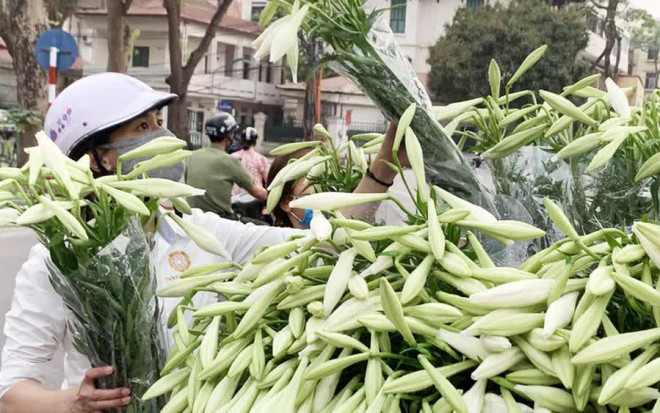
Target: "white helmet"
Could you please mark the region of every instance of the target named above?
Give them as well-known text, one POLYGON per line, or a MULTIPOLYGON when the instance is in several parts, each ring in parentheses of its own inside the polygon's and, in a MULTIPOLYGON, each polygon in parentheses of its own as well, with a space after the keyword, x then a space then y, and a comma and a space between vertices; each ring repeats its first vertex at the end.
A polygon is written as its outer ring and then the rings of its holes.
POLYGON ((44 123, 44 131, 66 155, 70 155, 73 149, 79 144, 94 134, 121 124, 147 111, 165 106, 178 97, 174 94, 155 90, 140 80, 124 74, 107 72, 85 77, 68 86, 54 101, 47 113, 44 123))

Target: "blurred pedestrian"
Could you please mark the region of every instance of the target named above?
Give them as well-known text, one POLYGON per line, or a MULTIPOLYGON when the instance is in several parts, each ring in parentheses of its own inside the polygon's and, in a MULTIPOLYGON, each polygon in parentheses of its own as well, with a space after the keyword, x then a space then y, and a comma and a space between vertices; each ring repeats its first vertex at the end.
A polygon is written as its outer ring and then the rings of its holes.
MULTIPOLYGON (((257 130, 252 127, 248 127, 243 130, 240 141, 242 149, 231 154, 233 157, 237 158, 252 177, 255 185, 263 187, 268 178, 269 163, 266 157, 255 150, 256 143, 259 138, 257 130)), ((247 191, 235 184, 232 193, 232 195, 244 195, 247 191)))

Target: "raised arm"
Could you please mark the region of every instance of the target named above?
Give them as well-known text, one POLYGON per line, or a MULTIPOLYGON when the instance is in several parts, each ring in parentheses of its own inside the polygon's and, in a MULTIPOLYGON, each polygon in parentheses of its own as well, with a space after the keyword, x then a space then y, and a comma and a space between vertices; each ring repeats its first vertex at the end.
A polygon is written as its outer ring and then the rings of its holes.
MULTIPOLYGON (((392 151, 396 129, 396 125, 390 124, 385 136, 385 139, 377 156, 371 164, 369 168, 370 173, 373 177, 366 173, 354 191, 354 193, 378 193, 387 192, 396 177, 396 172, 389 167, 384 161, 392 163, 394 162, 392 151)), ((347 208, 342 211, 345 215, 370 221, 373 217, 378 207, 379 203, 371 203, 347 208)), ((407 165, 407 158, 405 152, 405 148, 402 143, 398 151, 399 160, 402 165, 407 165)))

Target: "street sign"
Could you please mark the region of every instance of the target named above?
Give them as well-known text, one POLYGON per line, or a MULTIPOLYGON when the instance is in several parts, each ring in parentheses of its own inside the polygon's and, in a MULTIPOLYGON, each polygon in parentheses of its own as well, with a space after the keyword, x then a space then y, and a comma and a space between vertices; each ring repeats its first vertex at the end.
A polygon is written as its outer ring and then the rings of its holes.
POLYGON ((218 110, 231 113, 233 109, 233 105, 232 101, 224 100, 219 100, 217 103, 217 108, 218 110))
POLYGON ((37 61, 44 69, 49 70, 50 66, 51 50, 54 46, 57 50, 57 54, 56 67, 57 71, 64 71, 69 69, 74 63, 77 57, 78 49, 76 42, 72 35, 60 29, 51 29, 42 33, 37 40, 35 53, 37 61))

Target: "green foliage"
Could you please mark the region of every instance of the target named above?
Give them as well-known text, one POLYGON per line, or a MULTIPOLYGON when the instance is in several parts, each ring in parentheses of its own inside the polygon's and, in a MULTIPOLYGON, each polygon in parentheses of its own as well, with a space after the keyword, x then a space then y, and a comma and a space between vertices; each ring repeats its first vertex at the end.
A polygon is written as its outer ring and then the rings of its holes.
POLYGON ((16 107, 8 109, 6 119, 7 123, 12 124, 15 126, 17 132, 21 133, 31 126, 37 125, 41 123, 42 119, 38 111, 37 111, 16 107))
POLYGON ((631 42, 632 46, 647 50, 650 48, 660 48, 660 20, 655 19, 647 12, 643 10, 635 10, 632 14, 635 19, 640 23, 632 31, 631 42))
POLYGON ((586 47, 588 40, 583 9, 568 6, 554 11, 548 4, 535 0, 515 0, 508 6, 499 5, 459 9, 452 23, 446 27, 446 34, 430 50, 430 63, 429 87, 434 98, 442 102, 452 102, 489 94, 490 90, 486 74, 492 57, 500 64, 504 84, 512 76, 520 63, 533 50, 544 44, 548 45, 548 54, 516 83, 514 90, 530 89, 535 90, 542 89, 558 92, 563 86, 585 76, 587 66, 576 57, 578 52, 586 47))

